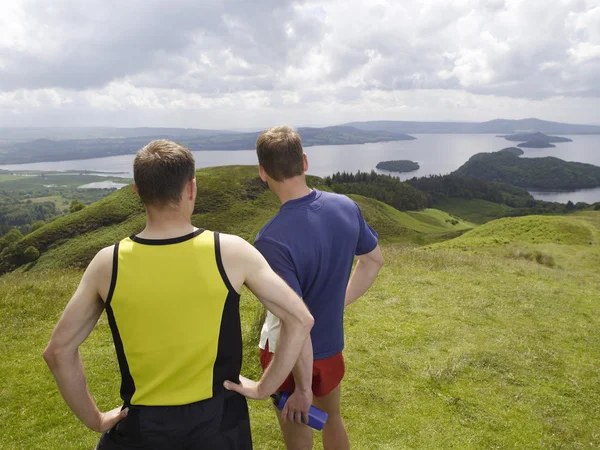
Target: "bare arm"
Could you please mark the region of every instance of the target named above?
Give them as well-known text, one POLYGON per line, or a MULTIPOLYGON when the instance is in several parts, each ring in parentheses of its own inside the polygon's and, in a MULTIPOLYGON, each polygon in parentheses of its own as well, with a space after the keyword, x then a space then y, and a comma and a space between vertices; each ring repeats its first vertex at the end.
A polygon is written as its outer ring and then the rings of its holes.
POLYGON ((261 254, 252 246, 240 238, 227 235, 221 235, 221 247, 223 263, 228 276, 234 287, 242 282, 252 291, 268 310, 281 320, 281 328, 278 344, 278 350, 269 366, 258 383, 253 382, 242 377, 240 385, 230 382, 225 382, 225 387, 238 392, 250 398, 259 399, 267 398, 271 394, 275 392, 292 370, 298 359, 308 337, 314 321, 307 308, 299 297, 280 277, 275 274, 261 254))
POLYGON ((303 347, 299 358, 292 371, 295 383, 295 389, 287 401, 281 413, 281 417, 284 423, 288 421, 307 424, 309 419, 308 415, 313 398, 312 386, 313 362, 313 351, 311 338, 309 336, 303 347))
POLYGON ((371 287, 384 263, 384 259, 378 244, 375 249, 369 253, 358 257, 358 262, 351 277, 346 291, 345 302, 346 307, 355 301, 360 297, 371 287))
POLYGON ((53 374, 58 387, 66 403, 80 420, 90 429, 100 432, 110 429, 120 420, 126 416, 127 411, 120 412, 119 408, 104 414, 100 412, 88 390, 83 367, 79 352, 79 347, 89 335, 93 329, 104 309, 104 304, 100 296, 98 287, 99 283, 112 268, 112 247, 98 253, 87 269, 75 293, 66 308, 60 320, 53 331, 50 341, 45 350, 43 356, 53 374))

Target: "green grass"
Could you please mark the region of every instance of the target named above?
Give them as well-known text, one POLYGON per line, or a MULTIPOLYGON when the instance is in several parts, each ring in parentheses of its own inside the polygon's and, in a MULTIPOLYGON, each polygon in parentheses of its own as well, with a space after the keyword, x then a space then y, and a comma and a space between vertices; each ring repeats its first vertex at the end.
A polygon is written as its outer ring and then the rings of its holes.
POLYGON ((446 239, 460 234, 474 227, 475 225, 441 211, 432 209, 416 212, 402 212, 388 205, 369 198, 356 195, 350 195, 360 206, 364 216, 370 225, 378 231, 381 240, 391 242, 400 242, 412 244, 424 244, 446 239))
MULTIPOLYGON (((600 448, 600 371, 600 343, 598 305, 600 293, 600 212, 582 212, 566 216, 532 216, 497 220, 470 230, 475 225, 438 210, 405 213, 369 198, 352 196, 380 236, 387 263, 374 287, 345 313, 347 374, 343 386, 343 411, 354 449, 535 449, 600 448), (543 255, 542 264, 536 262, 536 251, 543 255), (416 243, 432 244, 415 249, 416 243)), ((130 186, 77 213, 63 217, 26 236, 18 246, 37 244, 43 251, 38 263, 0 277, 0 371, 4 380, 0 388, 0 449, 92 449, 99 436, 79 424, 65 406, 40 355, 87 262, 99 249, 143 228, 144 213, 130 186)), ((198 213, 192 219, 197 226, 241 235, 249 240, 279 208, 278 200, 256 179, 255 168, 239 166, 198 171, 198 213)), ((104 316, 81 350, 91 391, 103 410, 118 406, 119 373, 108 326, 104 316)), ((243 374, 256 379, 259 375, 256 322, 263 309, 247 291, 240 302, 245 346, 243 374)), ((255 449, 283 449, 270 402, 250 402, 255 449)), ((323 190, 318 179, 311 178, 311 184, 323 190)))
POLYGON ((439 247, 462 247, 477 246, 475 247, 504 245, 516 240, 533 244, 555 243, 565 245, 590 245, 597 244, 600 234, 594 223, 585 216, 525 216, 527 217, 507 218, 499 219, 480 226, 454 240, 438 244, 439 247))
POLYGON ((451 198, 435 204, 436 208, 474 223, 479 224, 485 223, 498 218, 508 215, 514 209, 506 205, 479 199, 465 200, 467 199, 451 198))
POLYGON ((454 250, 491 254, 511 259, 537 259, 539 263, 582 272, 597 272, 600 265, 600 212, 590 212, 577 213, 565 216, 532 216, 500 219, 481 226, 455 239, 431 245, 430 250, 454 250))
MULTIPOLYGON (((346 312, 346 349, 347 373, 343 387, 343 410, 354 449, 452 448, 459 449, 517 448, 597 448, 600 444, 600 396, 597 363, 600 358, 600 318, 597 313, 600 276, 597 271, 557 270, 523 260, 507 260, 493 255, 451 251, 429 251, 390 244, 383 246, 387 264, 373 289, 346 312)), ((13 449, 92 449, 99 437, 78 423, 63 403, 40 356, 51 331, 82 273, 76 270, 55 270, 47 272, 7 274, 0 279, 0 372, 6 374, 0 393, 0 442, 13 449)), ((82 351, 91 390, 102 409, 118 406, 118 371, 107 324, 104 316, 82 351)), ((269 402, 251 402, 252 424, 256 449, 283 449, 269 402)), ((253 325, 260 310, 257 302, 244 293, 242 304, 245 346, 244 373, 256 378, 260 372, 253 325)))

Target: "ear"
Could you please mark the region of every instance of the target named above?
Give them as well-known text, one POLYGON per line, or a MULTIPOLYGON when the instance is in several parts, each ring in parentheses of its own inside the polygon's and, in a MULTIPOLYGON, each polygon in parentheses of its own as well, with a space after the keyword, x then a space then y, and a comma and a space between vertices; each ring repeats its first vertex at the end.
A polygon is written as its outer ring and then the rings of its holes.
POLYGON ((138 197, 139 197, 139 190, 137 186, 137 185, 134 184, 133 187, 135 192, 138 197))
POLYGON ((307 172, 309 167, 308 162, 307 156, 306 153, 303 153, 304 173, 305 172, 307 172))
POLYGON ((263 182, 267 182, 267 175, 265 170, 263 166, 259 164, 259 175, 261 179, 263 182))
POLYGON ((190 200, 195 200, 197 189, 196 179, 194 177, 188 184, 188 196, 190 200))

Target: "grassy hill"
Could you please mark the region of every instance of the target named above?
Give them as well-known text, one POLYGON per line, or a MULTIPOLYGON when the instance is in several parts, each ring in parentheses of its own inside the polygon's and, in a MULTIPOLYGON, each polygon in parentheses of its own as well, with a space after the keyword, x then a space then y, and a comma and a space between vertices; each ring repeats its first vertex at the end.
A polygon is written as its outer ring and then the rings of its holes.
POLYGON ((481 199, 471 199, 471 200, 456 198, 449 198, 437 202, 435 207, 448 213, 465 219, 477 224, 482 224, 498 218, 510 215, 515 209, 500 203, 496 203, 481 199))
MULTIPOLYGON (((597 365, 600 358, 598 301, 600 294, 600 212, 588 211, 566 216, 533 216, 496 220, 468 231, 473 226, 437 209, 405 213, 366 197, 352 196, 362 207, 366 219, 380 232, 386 265, 373 288, 346 312, 346 376, 343 386, 343 405, 353 449, 376 449, 600 448, 600 376, 597 365), (524 253, 538 251, 546 258, 538 261, 524 253)), ((0 276, 0 370, 4 382, 0 391, 0 449, 93 449, 99 435, 87 430, 68 412, 40 355, 53 328, 82 274, 79 268, 99 248, 143 227, 142 207, 128 187, 100 202, 42 228, 24 239, 47 246, 37 264, 0 276)), ((194 222, 204 227, 238 233, 249 239, 278 207, 277 199, 255 178, 255 168, 237 166, 198 171, 199 198, 194 222)), ((118 405, 119 374, 108 325, 104 316, 81 350, 91 391, 103 411, 118 405)), ((250 293, 243 292, 241 306, 244 340, 244 375, 258 377, 257 321, 263 310, 250 293)), ((284 449, 269 402, 249 402, 256 450, 284 449)), ((310 182, 319 188, 319 178, 310 182)))
MULTIPOLYGON (((100 248, 113 244, 124 237, 142 231, 145 221, 143 207, 130 185, 78 212, 64 216, 27 235, 13 248, 5 248, 0 255, 0 274, 26 265, 25 250, 31 245, 41 252, 41 256, 31 268, 42 269, 74 267, 84 267, 100 248)), ((252 239, 260 229, 279 209, 279 201, 258 178, 255 166, 227 166, 199 170, 196 175, 198 192, 193 223, 197 226, 239 235, 248 240, 252 239)), ((450 233, 460 233, 475 226, 441 211, 430 209, 418 212, 405 213, 372 199, 358 195, 352 197, 362 208, 366 218, 376 226, 383 240, 425 243, 441 239, 450 233)), ((309 177, 311 185, 319 189, 328 190, 319 177, 309 177)))
POLYGON ((581 271, 592 271, 597 273, 597 269, 600 265, 600 212, 586 211, 566 216, 532 216, 500 219, 488 223, 466 233, 455 239, 435 244, 428 248, 435 250, 457 250, 478 253, 487 253, 511 259, 527 259, 553 267, 581 271))

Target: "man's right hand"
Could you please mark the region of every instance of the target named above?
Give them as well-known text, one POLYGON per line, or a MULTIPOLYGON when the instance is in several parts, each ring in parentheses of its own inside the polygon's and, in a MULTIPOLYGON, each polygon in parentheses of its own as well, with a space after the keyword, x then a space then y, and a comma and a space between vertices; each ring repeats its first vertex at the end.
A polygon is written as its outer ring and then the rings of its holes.
POLYGON ((230 381, 224 381, 224 387, 228 390, 234 391, 248 398, 256 400, 261 400, 265 399, 269 397, 269 393, 264 393, 260 382, 256 382, 240 375, 240 384, 230 381))
POLYGON ((122 409, 118 407, 110 411, 104 413, 100 413, 99 422, 94 428, 94 432, 95 431, 102 433, 108 431, 113 428, 116 424, 122 420, 127 417, 128 412, 128 408, 122 409))

